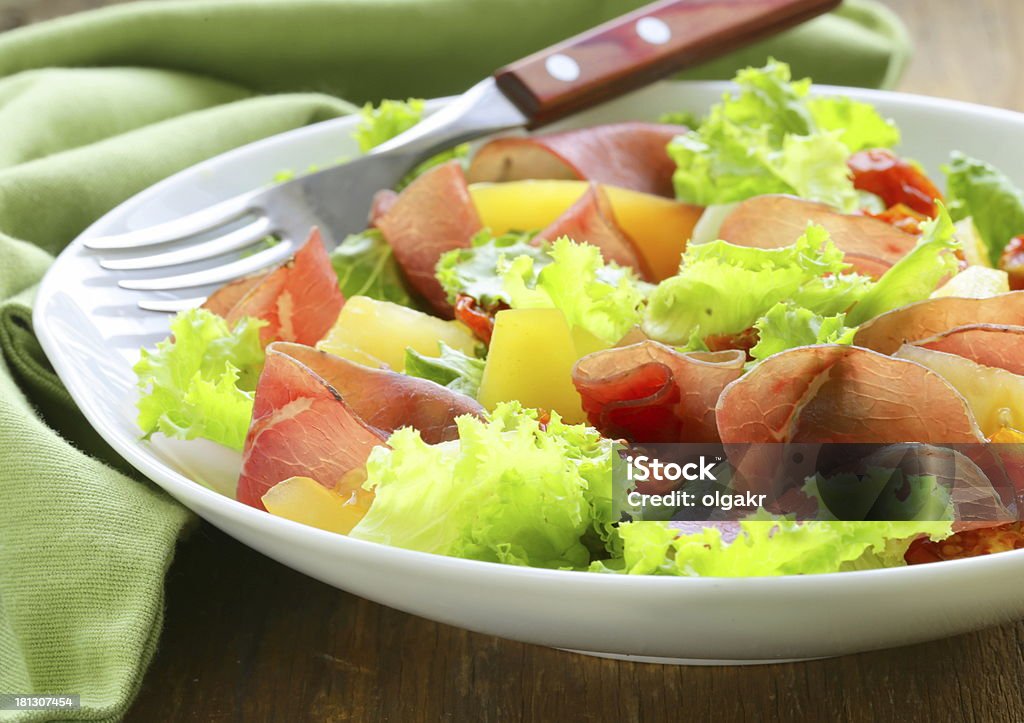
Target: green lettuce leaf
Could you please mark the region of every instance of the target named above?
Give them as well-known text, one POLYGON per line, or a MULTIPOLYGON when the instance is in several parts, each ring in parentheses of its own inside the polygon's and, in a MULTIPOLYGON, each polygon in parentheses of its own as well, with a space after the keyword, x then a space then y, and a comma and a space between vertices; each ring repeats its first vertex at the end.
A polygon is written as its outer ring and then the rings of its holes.
POLYGON ((903 554, 914 539, 921 536, 943 539, 951 533, 951 522, 844 522, 836 521, 799 523, 786 521, 755 520, 739 523, 742 531, 732 543, 725 543, 718 528, 708 527, 697 533, 681 535, 664 523, 652 522, 624 523, 618 527, 624 548, 624 560, 620 566, 609 566, 598 562, 591 568, 601 572, 617 571, 632 574, 720 577, 745 577, 827 573, 855 569, 904 565, 903 554))
POLYGON ((1011 239, 1024 233, 1024 193, 1004 174, 991 165, 955 152, 949 164, 942 169, 947 174, 947 192, 951 214, 955 222, 970 216, 988 251, 989 261, 993 267, 997 265, 1004 249, 1011 239))
POLYGON ((505 291, 501 275, 510 260, 520 256, 528 256, 533 259, 536 273, 552 261, 547 252, 550 246, 546 242, 531 244, 532 233, 511 233, 495 237, 486 229, 474 235, 469 248, 450 250, 442 255, 435 269, 436 277, 447 294, 449 302, 453 304, 460 293, 474 298, 482 308, 492 309, 500 303, 510 304, 510 299, 505 291))
MULTIPOLYGON (((369 103, 362 108, 360 123, 352 134, 364 154, 407 130, 422 120, 426 105, 422 99, 410 99, 406 101, 390 100, 385 99, 376 107, 369 103)), ((469 144, 462 144, 452 149, 440 153, 419 164, 398 184, 397 188, 402 188, 423 173, 438 165, 453 159, 467 157, 469 144)))
POLYGON ((538 270, 534 255, 521 255, 512 260, 501 274, 503 289, 512 308, 557 308, 563 313, 570 327, 581 328, 610 344, 618 342, 641 318, 641 307, 645 298, 645 286, 640 284, 631 270, 605 263, 598 248, 589 244, 578 244, 563 236, 553 243, 549 252, 551 262, 538 270))
POLYGON ((476 398, 482 378, 485 364, 484 360, 472 357, 450 347, 443 342, 439 342, 440 357, 428 357, 410 348, 406 348, 405 374, 429 380, 471 397, 476 398))
POLYGON ((704 206, 739 201, 759 194, 788 193, 820 201, 848 211, 856 208, 859 198, 849 177, 846 162, 851 153, 865 147, 891 146, 899 140, 898 131, 869 105, 846 99, 809 99, 810 80, 791 81, 789 65, 772 60, 763 68, 742 69, 735 79, 740 91, 725 94, 700 127, 676 138, 668 148, 678 167, 674 176, 677 196, 682 200, 704 206))
POLYGON ((135 366, 140 394, 138 424, 147 437, 158 431, 170 437, 185 439, 203 437, 237 450, 242 449, 251 418, 255 385, 264 361, 264 352, 260 340, 260 329, 266 322, 252 318, 242 319, 232 330, 221 317, 203 309, 194 309, 177 314, 171 324, 171 337, 157 344, 155 351, 144 350, 135 366))
POLYGON ((826 343, 851 344, 855 330, 845 326, 845 314, 841 313, 831 316, 824 316, 790 302, 780 302, 774 306, 753 325, 758 330, 758 342, 750 351, 750 355, 757 361, 790 348, 826 343))
POLYGON ((586 568, 592 557, 591 538, 612 535, 610 515, 611 443, 584 425, 564 425, 555 413, 543 428, 534 414, 513 403, 498 405, 487 422, 468 415, 458 418, 459 440, 450 443, 428 446, 412 428, 401 428, 390 437, 387 447, 375 447, 368 461, 366 487, 376 492, 369 512, 350 533, 352 537, 421 551, 473 559, 550 568, 586 568))
POLYGON ((948 212, 940 204, 939 215, 922 226, 921 237, 914 249, 898 261, 884 273, 849 313, 846 320, 852 325, 859 325, 881 314, 908 304, 927 299, 938 286, 942 279, 956 274, 958 270, 958 260, 954 253, 960 246, 954 235, 955 229, 948 212))
POLYGON ((840 132, 839 138, 851 153, 874 148, 891 148, 899 145, 901 138, 899 130, 891 120, 883 118, 872 105, 845 97, 820 97, 808 99, 807 104, 810 110, 814 123, 819 130, 840 132))
POLYGON ((416 308, 416 304, 407 287, 392 250, 379 230, 369 229, 360 233, 349 235, 330 253, 331 263, 336 273, 341 291, 346 298, 359 295, 416 308))
POLYGON ((651 338, 670 344, 698 343, 709 335, 733 335, 746 331, 777 304, 788 301, 823 316, 838 315, 853 306, 871 287, 870 278, 847 273, 842 251, 836 248, 823 228, 812 225, 792 246, 770 249, 743 247, 720 241, 687 247, 679 274, 660 283, 651 294, 642 327, 651 338))

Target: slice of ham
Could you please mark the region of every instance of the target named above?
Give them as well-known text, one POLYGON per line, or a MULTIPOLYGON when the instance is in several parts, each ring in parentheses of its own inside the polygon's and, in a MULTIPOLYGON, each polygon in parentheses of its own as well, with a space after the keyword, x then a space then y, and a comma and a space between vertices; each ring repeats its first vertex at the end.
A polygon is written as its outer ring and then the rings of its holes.
POLYGON ((433 444, 458 438, 454 419, 463 414, 481 415, 484 411, 475 400, 429 381, 389 371, 369 368, 302 345, 278 342, 268 346, 265 366, 257 386, 252 422, 243 451, 243 465, 237 488, 238 501, 264 510, 261 498, 270 487, 292 476, 308 476, 328 487, 334 487, 347 473, 362 466, 373 447, 383 444, 391 433, 403 425, 417 428, 426 442, 433 444))
POLYGON ((261 318, 268 323, 261 331, 261 338, 264 344, 277 340, 313 345, 321 339, 334 323, 344 303, 344 298, 339 288, 337 278, 318 229, 314 228, 305 244, 290 260, 262 275, 248 277, 228 284, 212 294, 202 306, 220 315, 231 325, 246 316, 261 318))
POLYGON ((227 283, 216 290, 207 298, 201 307, 225 318, 237 304, 242 299, 264 279, 272 272, 268 271, 247 276, 227 283))
POLYGON ((926 300, 902 307, 881 315, 863 324, 855 336, 853 344, 887 354, 893 354, 903 343, 926 339, 958 327, 979 324, 1024 325, 1024 290, 981 299, 946 297, 926 300))
POLYGON ((504 137, 486 143, 474 156, 468 172, 470 182, 500 182, 529 179, 588 180, 674 198, 672 178, 676 165, 667 153, 667 144, 676 136, 687 132, 687 128, 675 125, 635 122, 628 122, 596 126, 556 133, 524 137, 504 137))
POLYGON ((574 368, 573 379, 590 422, 606 436, 638 442, 713 442, 718 440, 715 407, 721 390, 742 375, 745 357, 741 351, 680 353, 665 345, 650 340, 597 352, 582 358, 574 368))
POLYGON ((914 345, 961 356, 982 365, 1001 368, 1014 374, 1024 375, 1024 326, 1015 326, 991 324, 975 324, 954 328, 929 338, 915 341, 914 345))
POLYGON ((481 228, 481 222, 468 190, 464 173, 458 161, 451 161, 435 168, 416 179, 395 199, 379 202, 387 209, 375 218, 374 224, 383 233, 412 288, 428 302, 437 314, 448 319, 453 318, 453 310, 440 283, 435 279, 434 270, 441 254, 449 250, 468 247, 472 238, 481 228))
POLYGON ((636 270, 642 279, 649 280, 654 278, 648 264, 633 242, 621 229, 616 222, 613 209, 605 191, 598 184, 591 183, 587 191, 568 209, 550 225, 538 233, 534 240, 553 241, 562 236, 566 236, 580 243, 586 242, 599 248, 606 262, 610 261, 636 270))
POLYGON ((743 201, 724 219, 718 237, 737 245, 760 248, 774 248, 791 245, 804 233, 808 223, 819 224, 828 231, 834 244, 846 254, 846 259, 857 272, 877 278, 915 246, 918 240, 916 236, 906 233, 883 221, 867 216, 844 214, 827 205, 786 195, 762 195, 743 201))
POLYGON ((808 442, 863 443, 918 442, 932 444, 975 443, 985 441, 963 397, 939 375, 918 364, 888 357, 870 350, 842 345, 820 345, 789 350, 768 358, 722 392, 716 409, 719 434, 724 443, 808 442))

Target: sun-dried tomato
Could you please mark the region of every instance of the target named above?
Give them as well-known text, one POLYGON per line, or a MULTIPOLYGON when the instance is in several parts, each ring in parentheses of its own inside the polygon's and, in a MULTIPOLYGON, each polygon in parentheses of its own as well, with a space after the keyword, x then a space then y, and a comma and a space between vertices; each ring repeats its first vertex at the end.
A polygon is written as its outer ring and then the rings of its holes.
POLYGON ((718 334, 705 337, 704 343, 708 350, 713 352, 737 349, 748 353, 758 343, 759 335, 756 328, 751 327, 741 332, 734 334, 718 334))
POLYGON ((1024 233, 1011 240, 1004 249, 999 262, 999 268, 1008 273, 1010 290, 1024 290, 1024 233))
POLYGON ((926 539, 915 540, 909 547, 904 557, 908 564, 917 564, 972 557, 1024 548, 1024 523, 1013 522, 999 526, 962 530, 941 541, 934 541, 926 539))
POLYGON ((889 208, 902 204, 916 212, 933 219, 938 213, 937 200, 942 200, 941 192, 917 167, 885 149, 872 149, 853 154, 847 162, 855 188, 878 195, 889 208))
POLYGON ((866 212, 864 214, 883 221, 907 233, 915 235, 920 235, 920 223, 929 219, 925 215, 916 211, 905 204, 899 203, 879 213, 866 212))
POLYGON ((489 345, 494 327, 494 315, 507 306, 501 304, 491 310, 482 308, 474 298, 467 295, 459 295, 456 300, 455 307, 455 318, 464 324, 484 343, 489 345))

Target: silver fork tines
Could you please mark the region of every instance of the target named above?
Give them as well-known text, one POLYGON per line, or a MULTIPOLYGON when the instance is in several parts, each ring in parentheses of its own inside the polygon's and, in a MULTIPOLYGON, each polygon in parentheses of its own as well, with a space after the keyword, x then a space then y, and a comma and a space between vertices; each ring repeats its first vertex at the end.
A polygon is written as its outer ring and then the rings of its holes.
POLYGON ((106 259, 99 261, 102 267, 109 270, 137 270, 159 268, 190 263, 207 259, 245 248, 271 235, 273 231, 273 227, 268 218, 261 218, 249 224, 217 238, 178 250, 141 257, 106 259))
MULTIPOLYGON (((124 289, 143 291, 168 291, 220 284, 263 270, 288 259, 316 225, 329 251, 348 234, 365 229, 372 198, 379 189, 392 188, 417 163, 446 148, 488 134, 525 125, 527 118, 499 90, 489 77, 417 125, 357 160, 265 188, 248 192, 175 220, 126 233, 94 238, 83 242, 87 248, 99 251, 122 251, 178 242, 184 246, 149 255, 100 258, 100 266, 113 272, 142 271, 191 264, 206 265, 195 270, 166 277, 120 279, 117 284, 124 289), (238 259, 237 254, 270 235, 280 238, 282 242, 238 259), (245 225, 227 231, 229 226, 249 216, 245 225), (213 239, 196 237, 208 234, 217 234, 213 239), (216 259, 234 253, 234 259, 216 259)), ((139 300, 140 308, 156 311, 176 311, 201 304, 202 297, 139 300)))

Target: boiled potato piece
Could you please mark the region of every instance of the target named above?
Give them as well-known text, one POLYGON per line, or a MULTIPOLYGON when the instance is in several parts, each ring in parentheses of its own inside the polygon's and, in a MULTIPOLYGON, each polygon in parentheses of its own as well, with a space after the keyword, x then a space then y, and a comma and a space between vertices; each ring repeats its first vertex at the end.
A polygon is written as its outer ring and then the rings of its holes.
POLYGON ((554 410, 568 423, 585 422, 580 397, 572 382, 571 373, 578 356, 572 333, 562 313, 556 309, 516 309, 499 311, 497 315, 486 364, 477 399, 486 409, 493 409, 498 402, 517 400, 526 407, 554 410))
POLYGON ((1009 292, 1009 280, 1007 272, 983 266, 969 266, 951 279, 941 287, 931 294, 931 298, 953 297, 966 298, 986 298, 1009 292))
POLYGON ((362 296, 354 296, 347 300, 334 325, 328 333, 317 345, 319 349, 367 366, 381 367, 385 366, 398 371, 404 370, 407 346, 426 356, 439 356, 439 342, 469 355, 473 355, 478 342, 466 326, 456 321, 446 321, 403 306, 362 296))
MULTIPOLYGON (((658 281, 673 276, 678 272, 683 249, 703 211, 701 207, 689 205, 658 196, 605 185, 604 189, 612 206, 616 221, 625 233, 633 240, 658 281)), ((504 183, 481 183, 470 185, 469 190, 484 226, 498 235, 513 230, 540 230, 549 225, 582 196, 589 185, 583 181, 549 180, 527 180, 504 183)))
POLYGON ((365 515, 374 496, 357 485, 348 492, 337 489, 327 489, 312 478, 297 476, 280 482, 263 495, 262 501, 267 510, 272 514, 321 529, 346 535, 365 515))
POLYGON ((906 344, 904 344, 893 356, 914 361, 927 367, 946 379, 967 401, 985 437, 989 439, 1006 427, 1017 429, 1024 428, 1024 377, 999 368, 986 366, 956 355, 906 344))

